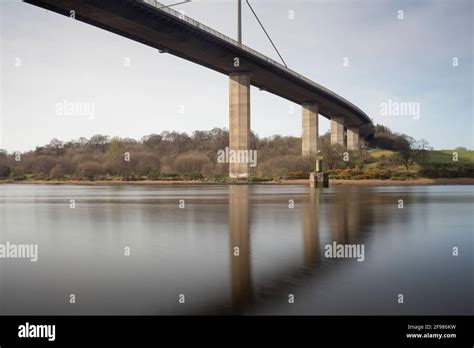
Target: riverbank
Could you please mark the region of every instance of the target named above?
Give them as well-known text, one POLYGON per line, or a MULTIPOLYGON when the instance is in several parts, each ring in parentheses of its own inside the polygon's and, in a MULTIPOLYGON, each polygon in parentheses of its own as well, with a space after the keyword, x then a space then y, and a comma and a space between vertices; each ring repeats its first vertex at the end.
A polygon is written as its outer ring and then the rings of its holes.
MULTIPOLYGON (((401 186, 431 185, 474 185, 474 178, 442 178, 436 179, 420 178, 418 179, 396 180, 367 179, 355 180, 329 179, 330 185, 339 186, 401 186)), ((309 184, 309 180, 284 180, 279 183, 284 184, 309 184)))
MULTIPOLYGON (((233 183, 231 182, 216 182, 201 180, 146 180, 134 181, 112 180, 99 180, 95 181, 81 180, 25 180, 21 181, 7 180, 2 180, 0 184, 30 184, 53 185, 143 185, 224 185, 233 183)), ((402 186, 425 185, 474 185, 474 178, 445 178, 433 179, 421 178, 419 179, 397 180, 364 179, 357 180, 330 179, 330 185, 341 186, 339 185, 350 186, 402 186)), ((251 184, 261 184, 266 185, 270 184, 279 185, 309 185, 309 179, 296 179, 294 180, 279 180, 259 182, 254 182, 251 184)))

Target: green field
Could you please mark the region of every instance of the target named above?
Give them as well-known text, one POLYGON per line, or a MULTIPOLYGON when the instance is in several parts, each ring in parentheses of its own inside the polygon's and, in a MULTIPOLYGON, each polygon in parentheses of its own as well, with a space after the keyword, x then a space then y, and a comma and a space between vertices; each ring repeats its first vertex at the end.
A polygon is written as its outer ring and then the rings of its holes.
POLYGON ((379 159, 383 156, 385 156, 387 159, 395 154, 395 152, 390 150, 372 149, 374 150, 369 150, 370 156, 371 158, 375 159, 379 159))
POLYGON ((474 151, 468 150, 434 150, 429 153, 428 163, 434 164, 447 163, 453 163, 453 153, 457 151, 458 157, 458 163, 474 163, 474 151))
MULTIPOLYGON (((453 163, 453 155, 456 151, 458 155, 458 163, 466 164, 467 163, 474 163, 474 151, 470 150, 433 150, 429 151, 429 155, 427 161, 430 164, 438 164, 453 163)), ((370 157, 374 159, 380 159, 383 155, 387 158, 394 156, 395 152, 388 150, 375 149, 370 151, 370 157)))
MULTIPOLYGON (((376 171, 388 171, 393 179, 420 177, 435 178, 473 177, 474 151, 466 150, 433 150, 429 151, 423 167, 413 159, 415 161, 410 161, 408 169, 396 158, 397 153, 389 150, 372 149, 368 151, 369 153, 369 162, 363 165, 364 176, 370 176, 372 172, 374 175, 378 175, 376 171), (455 161, 455 153, 457 153, 457 161, 455 161)), ((357 176, 357 172, 350 175, 343 173, 338 176, 357 176)))

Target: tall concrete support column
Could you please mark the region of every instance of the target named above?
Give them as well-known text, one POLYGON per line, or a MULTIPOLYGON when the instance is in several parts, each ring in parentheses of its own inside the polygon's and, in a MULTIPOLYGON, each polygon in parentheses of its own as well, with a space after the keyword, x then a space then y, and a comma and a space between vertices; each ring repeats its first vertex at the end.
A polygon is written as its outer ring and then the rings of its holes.
POLYGON ((319 109, 317 103, 306 103, 302 105, 302 156, 314 156, 317 154, 318 146, 318 115, 319 109))
POLYGON ((331 117, 331 144, 339 144, 344 146, 344 121, 343 117, 331 117))
POLYGON ((359 150, 360 146, 360 142, 359 127, 351 127, 347 128, 347 146, 349 150, 359 150))
MULTIPOLYGON (((229 81, 229 151, 236 153, 240 150, 249 151, 250 145, 250 75, 247 73, 231 73, 229 81)), ((247 163, 229 163, 229 176, 232 178, 240 178, 247 179, 250 175, 250 169, 248 161, 247 163)))

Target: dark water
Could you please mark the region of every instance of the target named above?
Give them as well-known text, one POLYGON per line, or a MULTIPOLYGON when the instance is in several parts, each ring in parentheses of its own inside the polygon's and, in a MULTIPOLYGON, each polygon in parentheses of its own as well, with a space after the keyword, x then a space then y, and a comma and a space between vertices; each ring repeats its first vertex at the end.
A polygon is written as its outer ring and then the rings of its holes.
POLYGON ((0 243, 38 243, 39 257, 37 263, 26 259, 0 259, 0 314, 220 314, 235 313, 258 314, 473 314, 473 263, 474 186, 392 187, 334 187, 322 192, 301 186, 79 186, 0 185, 0 243), (334 259, 325 257, 324 246, 335 241, 339 244, 364 244, 364 262, 352 258, 334 259), (69 303, 69 294, 76 294, 76 304, 69 303), (124 247, 131 247, 131 256, 124 256, 124 247), (185 294, 185 304, 178 302, 178 294, 185 294), (399 293, 404 295, 404 304, 397 303, 399 293), (453 256, 453 247, 459 247, 459 256, 453 256), (70 209, 70 199, 75 199, 76 208, 70 209), (234 246, 239 247, 239 256, 234 256, 234 246), (403 199, 403 209, 398 209, 399 199, 403 199), (289 303, 289 294, 294 294, 294 303, 289 303), (184 200, 184 209, 179 208, 180 200, 184 200))

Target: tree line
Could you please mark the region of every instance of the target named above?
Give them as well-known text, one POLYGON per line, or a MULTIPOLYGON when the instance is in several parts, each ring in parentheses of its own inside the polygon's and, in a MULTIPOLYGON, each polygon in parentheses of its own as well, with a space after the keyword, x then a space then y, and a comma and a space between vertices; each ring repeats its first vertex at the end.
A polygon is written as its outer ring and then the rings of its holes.
MULTIPOLYGON (((189 179, 225 179, 228 175, 228 164, 217 162, 217 153, 228 146, 229 136, 228 129, 215 128, 208 131, 196 131, 191 134, 165 131, 158 134, 150 134, 139 140, 113 137, 99 134, 88 138, 81 138, 64 142, 54 138, 48 144, 23 153, 10 153, 0 150, 0 178, 18 180, 32 179, 37 180, 107 180, 113 178, 128 180, 184 178, 189 179)), ((384 126, 377 125, 373 136, 366 140, 360 151, 348 151, 343 146, 330 144, 330 133, 319 136, 319 150, 328 169, 349 168, 362 168, 372 161, 365 145, 395 151, 397 155, 391 161, 397 161, 408 169, 410 165, 416 162, 423 166, 428 158, 430 149, 426 140, 416 141, 411 137, 394 133, 384 126)), ((301 157, 301 138, 297 137, 276 135, 262 138, 251 132, 250 148, 257 150, 258 158, 257 165, 252 172, 253 177, 265 179, 280 178, 307 177, 315 166, 315 159, 301 157)))

